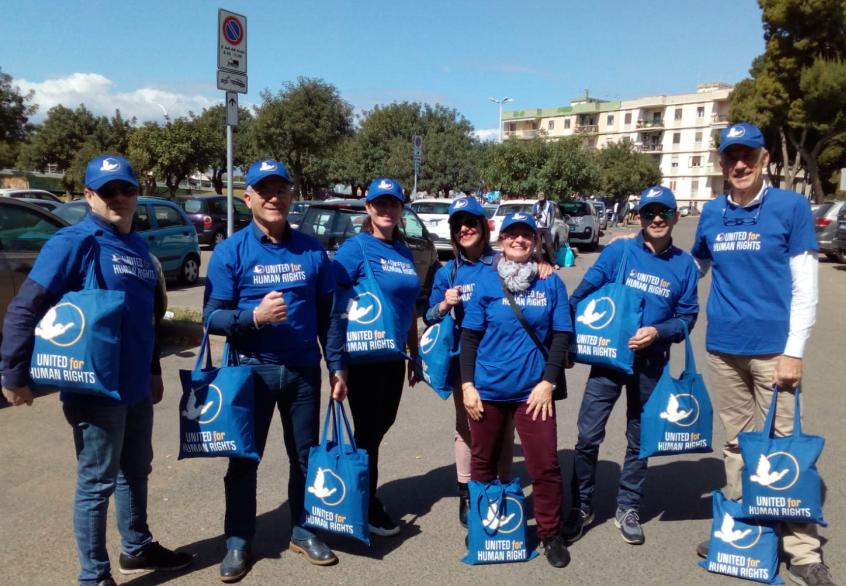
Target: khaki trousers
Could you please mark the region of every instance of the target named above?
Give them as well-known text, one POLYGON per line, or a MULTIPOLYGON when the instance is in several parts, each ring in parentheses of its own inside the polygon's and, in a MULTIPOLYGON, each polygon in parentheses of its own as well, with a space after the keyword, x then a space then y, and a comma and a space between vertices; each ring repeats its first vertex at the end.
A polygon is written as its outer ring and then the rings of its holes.
MULTIPOLYGON (((742 497, 741 475, 743 464, 738 442, 738 433, 745 431, 755 431, 761 429, 773 396, 772 382, 778 355, 760 356, 738 356, 707 352, 711 375, 710 388, 727 435, 723 450, 726 478, 725 496, 736 501, 742 497)), ((783 549, 793 566, 821 562, 821 547, 816 524, 782 523, 781 528, 783 549)), ((780 437, 792 433, 794 416, 794 396, 790 393, 779 398, 775 420, 775 434, 780 437)))

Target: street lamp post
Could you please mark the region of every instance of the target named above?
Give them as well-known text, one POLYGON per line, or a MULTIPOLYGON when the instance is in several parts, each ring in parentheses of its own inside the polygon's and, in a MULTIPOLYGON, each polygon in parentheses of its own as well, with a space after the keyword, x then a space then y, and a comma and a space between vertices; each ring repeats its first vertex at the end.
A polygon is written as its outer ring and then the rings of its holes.
POLYGON ((503 97, 502 99, 488 98, 491 102, 498 104, 499 110, 499 142, 501 143, 503 138, 502 133, 502 110, 503 104, 513 101, 511 97, 503 97))

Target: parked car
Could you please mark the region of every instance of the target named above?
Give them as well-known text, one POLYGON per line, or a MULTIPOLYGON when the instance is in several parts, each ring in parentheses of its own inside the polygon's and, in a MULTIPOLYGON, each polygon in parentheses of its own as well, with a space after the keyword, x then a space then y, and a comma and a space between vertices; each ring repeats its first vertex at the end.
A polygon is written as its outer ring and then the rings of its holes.
POLYGON ((482 206, 486 217, 490 220, 494 215, 499 205, 493 204, 485 204, 482 206))
POLYGON ((428 199, 417 199, 409 205, 418 215, 426 227, 433 238, 436 249, 440 252, 452 252, 450 237, 449 218, 448 211, 452 200, 427 198, 428 199))
POLYGON ((47 211, 51 212, 57 208, 58 206, 62 205, 62 202, 44 199, 38 199, 22 198, 17 201, 23 201, 39 207, 47 211))
POLYGON ((599 200, 591 200, 590 202, 594 208, 595 213, 599 224, 600 231, 607 230, 608 219, 606 215, 606 207, 605 203, 599 200))
MULTIPOLYGON (((494 224, 491 228, 491 243, 494 248, 498 250, 498 239, 500 227, 506 215, 521 212, 532 214, 536 200, 511 200, 503 202, 499 205, 492 219, 494 224)), ((550 230, 554 248, 557 251, 559 247, 568 241, 570 229, 566 220, 557 205, 552 201, 553 224, 550 230)), ((554 263, 554 258, 549 260, 554 263)))
POLYGON ((697 216, 701 214, 701 213, 696 204, 691 205, 686 205, 679 208, 679 213, 681 217, 692 216, 697 216))
POLYGON ((0 197, 6 197, 18 199, 34 199, 54 201, 58 203, 63 203, 62 200, 52 193, 46 190, 22 188, 4 188, 0 190, 0 197))
MULTIPOLYGON (((197 233, 191 221, 179 205, 169 200, 155 197, 141 196, 138 201, 132 228, 147 241, 151 252, 161 264, 165 277, 176 278, 181 284, 192 285, 198 281, 201 260, 197 233)), ((77 200, 58 207, 53 213, 70 224, 79 223, 90 210, 86 200, 77 200)))
POLYGON ((838 214, 837 219, 837 227, 832 244, 832 247, 838 251, 842 255, 846 255, 846 205, 844 205, 838 214))
POLYGON ((829 259, 835 262, 843 263, 846 262, 846 253, 834 244, 835 237, 838 230, 838 215, 844 207, 844 201, 837 201, 833 202, 826 202, 812 206, 812 212, 814 217, 817 240, 821 251, 829 259))
POLYGON ((288 216, 288 222, 293 229, 298 229, 306 212, 311 202, 305 201, 294 201, 291 205, 288 216))
MULTIPOLYGON (((227 218, 226 203, 227 197, 223 195, 198 195, 194 196, 178 196, 175 201, 180 205, 195 227, 199 243, 213 248, 227 238, 227 218)), ((241 198, 233 197, 233 229, 236 231, 244 227, 252 221, 252 213, 241 198)))
MULTIPOLYGON (((299 229, 304 233, 314 237, 325 247, 330 259, 346 239, 359 233, 363 222, 367 216, 363 200, 340 200, 312 202, 308 208, 299 229)), ((434 240, 421 219, 407 204, 404 209, 401 227, 406 243, 412 252, 417 273, 422 283, 419 299, 428 299, 435 273, 440 266, 434 240)))
POLYGON ((569 237, 570 244, 583 245, 586 250, 594 250, 597 248, 600 236, 599 224, 592 203, 585 201, 567 201, 559 203, 559 208, 562 214, 569 217, 568 223, 570 228, 569 237))

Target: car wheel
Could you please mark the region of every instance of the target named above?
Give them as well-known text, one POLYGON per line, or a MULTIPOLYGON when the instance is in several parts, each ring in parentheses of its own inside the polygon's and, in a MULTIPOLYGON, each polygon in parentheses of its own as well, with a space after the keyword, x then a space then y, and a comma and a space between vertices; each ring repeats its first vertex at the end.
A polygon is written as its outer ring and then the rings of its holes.
POLYGON ((846 263, 846 255, 842 252, 837 252, 833 253, 825 253, 826 257, 833 262, 838 263, 846 263))
POLYGON ((216 232, 214 235, 212 242, 212 248, 214 248, 218 245, 222 243, 226 238, 226 234, 222 232, 216 232))
POLYGON ((196 284, 199 278, 199 270, 200 266, 199 259, 193 255, 189 255, 183 262, 182 266, 179 273, 179 282, 186 285, 192 285, 196 284))
POLYGON ((586 250, 592 252, 596 250, 598 246, 599 236, 599 235, 598 231, 595 231, 595 235, 593 240, 586 246, 586 250))

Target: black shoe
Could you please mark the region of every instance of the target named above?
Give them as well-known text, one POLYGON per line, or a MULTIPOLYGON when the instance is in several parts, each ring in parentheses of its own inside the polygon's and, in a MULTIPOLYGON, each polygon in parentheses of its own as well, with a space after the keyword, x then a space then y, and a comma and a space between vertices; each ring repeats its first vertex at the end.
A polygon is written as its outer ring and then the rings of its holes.
POLYGON ((710 544, 710 540, 706 540, 698 544, 696 548, 696 553, 700 558, 707 559, 709 552, 710 544))
POLYGON ((462 526, 466 528, 470 504, 469 499, 469 491, 467 483, 458 483, 459 501, 459 521, 462 526))
POLYGON ((309 562, 315 565, 323 566, 332 565, 338 562, 338 559, 329 547, 315 536, 312 536, 304 540, 291 539, 289 549, 296 553, 303 554, 309 562))
POLYGON ((136 555, 131 555, 121 552, 119 558, 119 570, 121 574, 128 575, 152 570, 175 571, 185 568, 192 562, 193 556, 189 553, 172 551, 162 546, 157 542, 151 542, 136 555))
POLYGON ((376 498, 372 498, 369 505, 369 514, 368 519, 369 531, 373 534, 380 536, 392 536, 398 534, 400 531, 398 524, 388 515, 380 501, 376 498))
POLYGON ((638 512, 633 508, 624 509, 618 507, 615 516, 615 526, 620 529, 623 540, 632 545, 642 545, 645 541, 645 535, 639 520, 638 512))
POLYGON ((565 568, 569 563, 571 558, 568 550, 561 536, 550 537, 542 538, 542 550, 547 559, 548 563, 553 566, 559 568, 565 568))
POLYGON ((251 556, 249 550, 235 549, 229 549, 220 566, 220 578, 222 582, 229 583, 236 582, 242 579, 249 571, 251 560, 251 556))
POLYGON ((108 577, 103 579, 99 581, 98 581, 96 586, 117 586, 115 582, 112 577, 108 577))
POLYGON ((576 508, 572 508, 569 513, 562 530, 562 536, 566 543, 572 543, 581 538, 585 531, 594 521, 594 512, 588 509, 576 508))
POLYGON ((789 578, 794 582, 803 586, 836 586, 833 580, 828 567, 822 562, 800 565, 791 565, 788 574, 789 578))

